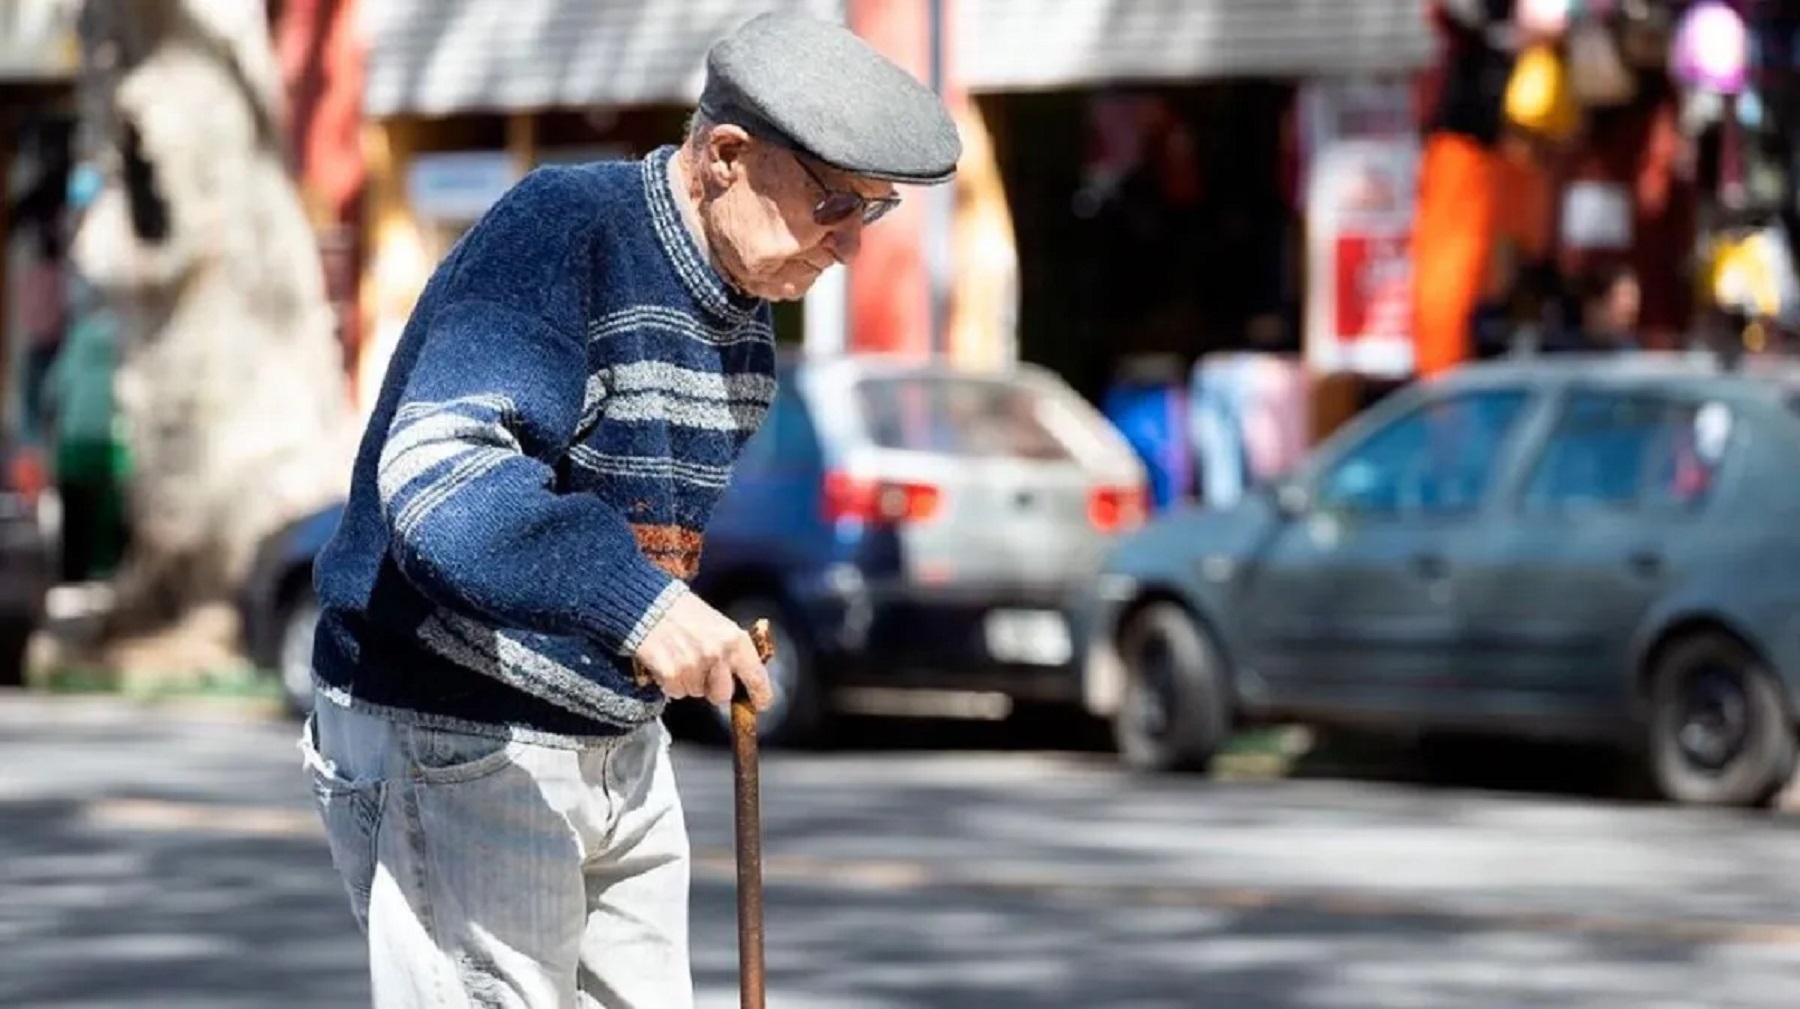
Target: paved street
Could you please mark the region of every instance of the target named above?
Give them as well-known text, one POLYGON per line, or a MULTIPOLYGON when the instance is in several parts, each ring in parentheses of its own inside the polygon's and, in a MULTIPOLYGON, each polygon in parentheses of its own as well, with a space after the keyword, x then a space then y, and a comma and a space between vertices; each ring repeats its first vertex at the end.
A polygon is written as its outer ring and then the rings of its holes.
MULTIPOLYGON (((1554 1006, 1575 1009, 1791 1006, 1800 970, 1800 819, 1703 814, 1574 798, 1344 780, 1269 782, 1138 781, 1118 775, 1102 755, 888 750, 771 758, 765 768, 771 997, 773 1009, 974 1009, 1224 1007, 1235 1009, 1554 1006)), ((344 1007, 366 998, 363 956, 314 825, 287 725, 88 701, 44 701, 0 694, 0 1007, 344 1007)), ((683 749, 680 763, 697 850, 696 965, 705 1009, 735 1006, 728 766, 719 755, 683 749)))

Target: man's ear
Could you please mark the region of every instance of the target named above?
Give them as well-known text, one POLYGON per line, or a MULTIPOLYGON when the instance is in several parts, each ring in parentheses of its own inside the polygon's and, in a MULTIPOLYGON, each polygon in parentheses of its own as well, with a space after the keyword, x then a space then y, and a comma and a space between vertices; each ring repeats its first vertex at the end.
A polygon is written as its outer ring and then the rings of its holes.
POLYGON ((744 161, 750 147, 751 138, 747 132, 739 126, 729 124, 713 125, 708 131, 705 146, 706 159, 703 167, 705 176, 710 184, 719 188, 728 187, 739 178, 745 169, 744 161))

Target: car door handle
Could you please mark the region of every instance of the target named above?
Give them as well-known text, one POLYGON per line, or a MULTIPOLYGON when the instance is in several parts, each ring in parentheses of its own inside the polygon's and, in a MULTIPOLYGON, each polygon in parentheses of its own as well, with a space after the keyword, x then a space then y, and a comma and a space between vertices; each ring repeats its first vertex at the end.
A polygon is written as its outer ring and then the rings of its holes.
POLYGON ((1661 573, 1663 566, 1663 559, 1660 554, 1652 550, 1640 550, 1628 555, 1628 565, 1633 572, 1642 576, 1653 576, 1661 573))
POLYGON ((1416 574, 1427 580, 1438 580, 1448 576, 1449 566, 1443 557, 1433 554, 1415 555, 1412 559, 1412 567, 1416 574))

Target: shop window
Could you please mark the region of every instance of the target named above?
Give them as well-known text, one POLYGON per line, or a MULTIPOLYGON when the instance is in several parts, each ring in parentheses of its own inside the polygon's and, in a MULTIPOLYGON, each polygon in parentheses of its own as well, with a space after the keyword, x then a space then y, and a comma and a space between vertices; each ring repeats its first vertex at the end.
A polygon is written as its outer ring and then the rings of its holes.
POLYGON ((1426 516, 1459 514, 1475 510, 1489 494, 1505 442, 1529 400, 1525 391, 1490 390, 1450 396, 1408 413, 1375 432, 1331 467, 1325 476, 1318 496, 1320 505, 1331 511, 1368 516, 1426 516))
POLYGON ((1731 415, 1723 405, 1685 403, 1655 394, 1582 392, 1569 400, 1530 476, 1524 498, 1525 511, 1538 513, 1659 509, 1693 510, 1708 501, 1730 439, 1731 415))
POLYGON ((1047 421, 1045 414, 1055 406, 1041 393, 1024 385, 985 379, 932 377, 866 379, 858 383, 856 392, 864 432, 876 446, 887 449, 938 453, 967 457, 1010 457, 1056 461, 1072 460, 1073 455, 1047 421))
POLYGON ((1294 88, 1289 82, 1245 80, 1046 93, 981 96, 982 117, 991 125, 1015 234, 1019 271, 1018 350, 1021 357, 1057 372, 1092 403, 1102 401, 1120 363, 1139 354, 1173 354, 1188 364, 1206 354, 1225 350, 1296 351, 1299 331, 1298 236, 1292 179, 1299 173, 1290 132, 1294 88))

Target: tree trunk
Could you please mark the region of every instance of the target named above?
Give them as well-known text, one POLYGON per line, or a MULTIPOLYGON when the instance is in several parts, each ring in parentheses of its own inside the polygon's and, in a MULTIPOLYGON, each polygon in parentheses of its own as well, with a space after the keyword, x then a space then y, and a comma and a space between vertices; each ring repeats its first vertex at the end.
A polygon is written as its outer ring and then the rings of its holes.
POLYGON ((122 321, 116 393, 131 464, 128 498, 131 544, 114 588, 114 611, 105 633, 109 659, 127 674, 205 671, 240 654, 233 603, 256 550, 266 536, 344 492, 355 433, 316 240, 281 149, 279 79, 263 4, 232 0, 88 0, 83 88, 108 182, 80 225, 73 251, 75 265, 101 290, 122 321))

